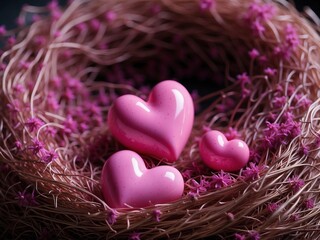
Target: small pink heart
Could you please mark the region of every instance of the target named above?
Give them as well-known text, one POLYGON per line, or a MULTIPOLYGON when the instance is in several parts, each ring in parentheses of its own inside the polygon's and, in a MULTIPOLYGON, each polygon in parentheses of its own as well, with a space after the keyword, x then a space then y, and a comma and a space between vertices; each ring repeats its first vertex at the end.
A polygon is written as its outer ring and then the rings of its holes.
POLYGON ((147 102, 133 95, 125 95, 118 98, 112 106, 108 114, 108 124, 113 135, 120 143, 132 150, 159 158, 171 162, 177 160, 183 149, 190 135, 193 124, 194 116, 194 110, 192 98, 187 90, 179 83, 175 81, 167 80, 156 85, 151 92, 147 102))
POLYGON ((247 164, 249 159, 249 149, 246 143, 238 139, 234 139, 230 141, 227 140, 223 133, 214 130, 206 133, 202 138, 199 144, 200 153, 201 157, 205 164, 214 170, 221 171, 219 170, 227 171, 231 172, 239 170, 247 164))
POLYGON ((181 173, 175 168, 171 166, 159 166, 151 169, 147 169, 142 158, 135 152, 128 150, 124 150, 115 153, 106 161, 102 171, 101 180, 102 192, 105 200, 108 205, 113 208, 120 208, 127 207, 127 205, 134 207, 145 207, 151 205, 171 202, 177 200, 182 196, 184 189, 184 182, 181 173))

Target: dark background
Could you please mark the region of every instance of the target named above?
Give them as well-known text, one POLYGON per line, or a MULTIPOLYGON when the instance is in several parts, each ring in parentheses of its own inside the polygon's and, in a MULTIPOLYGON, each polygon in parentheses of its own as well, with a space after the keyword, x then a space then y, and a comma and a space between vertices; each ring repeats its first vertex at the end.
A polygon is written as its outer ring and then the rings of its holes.
MULTIPOLYGON (((25 4, 27 4, 37 6, 44 6, 50 1, 46 0, 0 0, 0 25, 5 25, 9 29, 15 27, 15 22, 17 17, 18 17, 21 7, 25 4)), ((310 6, 318 15, 319 17, 320 13, 320 1, 318 0, 294 0, 295 3, 298 10, 302 10, 305 6, 310 6)), ((67 1, 65 0, 59 0, 60 3, 64 3, 67 1)))

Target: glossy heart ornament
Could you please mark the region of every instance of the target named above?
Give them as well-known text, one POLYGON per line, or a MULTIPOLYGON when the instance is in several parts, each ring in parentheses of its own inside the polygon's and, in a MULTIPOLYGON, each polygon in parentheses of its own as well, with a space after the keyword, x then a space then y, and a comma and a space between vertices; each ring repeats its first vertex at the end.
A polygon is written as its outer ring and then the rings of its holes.
POLYGON ((159 166, 151 169, 147 169, 142 158, 135 152, 128 150, 124 150, 115 153, 106 161, 102 171, 101 180, 102 191, 105 200, 108 205, 113 208, 124 208, 128 206, 137 207, 145 207, 151 205, 163 203, 168 203, 177 200, 182 196, 184 189, 184 182, 181 173, 175 168, 171 166, 159 166))
POLYGON ((147 102, 136 96, 132 95, 125 95, 118 98, 111 107, 108 116, 108 124, 111 132, 116 139, 122 144, 130 149, 140 153, 147 154, 168 162, 173 162, 178 159, 190 135, 194 119, 194 108, 192 99, 188 91, 179 82, 168 80, 158 83, 151 92, 147 102))
POLYGON ((228 141, 223 133, 214 130, 208 132, 204 135, 200 141, 199 145, 200 153, 201 157, 205 164, 214 170, 218 171, 222 170, 231 172, 239 170, 247 164, 249 159, 249 149, 246 143, 239 139, 235 139, 228 141))

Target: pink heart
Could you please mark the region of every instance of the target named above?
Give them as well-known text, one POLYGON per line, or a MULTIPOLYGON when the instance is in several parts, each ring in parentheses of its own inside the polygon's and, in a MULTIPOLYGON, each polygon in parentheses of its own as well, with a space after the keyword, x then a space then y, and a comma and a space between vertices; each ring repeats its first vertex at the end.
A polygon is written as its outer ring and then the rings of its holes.
POLYGON ((151 92, 147 102, 133 95, 125 95, 118 98, 112 106, 108 114, 108 123, 112 134, 120 143, 132 150, 159 158, 171 162, 177 160, 183 149, 190 135, 193 124, 194 116, 194 110, 192 98, 187 90, 179 82, 168 80, 158 83, 151 92))
POLYGON ((241 140, 235 139, 228 141, 223 133, 214 130, 206 133, 202 138, 199 145, 201 157, 205 164, 211 168, 218 171, 222 170, 231 172, 239 170, 247 164, 249 159, 249 149, 246 143, 241 140))
POLYGON ((160 166, 150 169, 146 169, 143 159, 135 152, 128 150, 124 150, 115 153, 106 161, 102 171, 101 182, 103 195, 106 202, 111 208, 120 208, 125 207, 128 205, 134 207, 144 207, 155 204, 166 203, 178 200, 182 196, 184 189, 184 183, 182 175, 178 170, 171 166, 160 166))

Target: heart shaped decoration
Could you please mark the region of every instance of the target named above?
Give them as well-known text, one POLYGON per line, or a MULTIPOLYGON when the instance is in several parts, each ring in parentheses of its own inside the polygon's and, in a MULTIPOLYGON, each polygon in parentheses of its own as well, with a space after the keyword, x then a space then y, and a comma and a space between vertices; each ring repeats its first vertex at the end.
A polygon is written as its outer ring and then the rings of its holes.
POLYGON ((108 124, 111 132, 116 139, 122 144, 132 150, 142 153, 150 155, 168 162, 173 162, 178 159, 190 135, 194 119, 194 108, 192 99, 188 91, 179 82, 169 80, 158 83, 151 92, 147 102, 133 95, 125 95, 118 98, 111 107, 108 116, 108 124))
POLYGON ((214 130, 208 132, 204 135, 200 141, 199 145, 200 153, 201 157, 205 164, 214 170, 218 171, 222 170, 231 172, 239 170, 247 164, 249 159, 249 149, 246 143, 238 139, 234 139, 230 141, 227 140, 223 133, 214 130))
POLYGON ((101 180, 102 192, 105 200, 108 205, 113 208, 124 208, 128 206, 137 207, 145 207, 151 205, 171 202, 177 200, 182 196, 184 189, 184 183, 182 175, 178 170, 171 166, 159 166, 151 169, 147 169, 142 158, 135 152, 128 150, 124 150, 115 153, 106 161, 102 171, 101 180))

